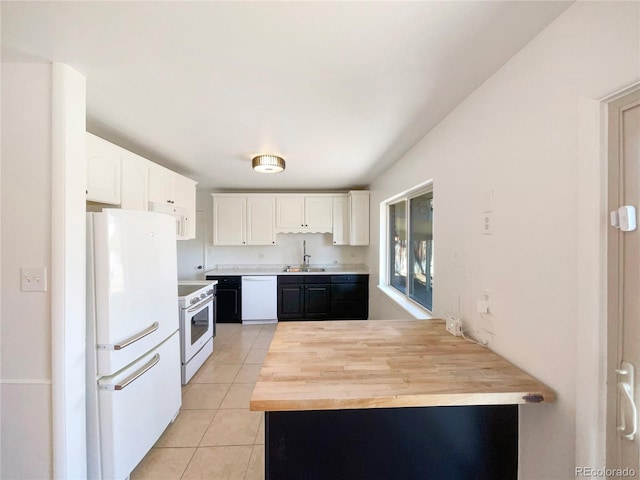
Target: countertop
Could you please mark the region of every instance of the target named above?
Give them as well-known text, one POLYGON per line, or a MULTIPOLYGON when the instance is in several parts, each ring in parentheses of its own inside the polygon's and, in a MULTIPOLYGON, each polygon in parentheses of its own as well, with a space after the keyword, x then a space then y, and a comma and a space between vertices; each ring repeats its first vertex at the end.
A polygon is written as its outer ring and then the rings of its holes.
POLYGON ((444 320, 360 321, 283 322, 278 325, 250 401, 250 410, 267 411, 292 411, 463 405, 493 405, 549 402, 555 399, 554 391, 490 350, 446 332, 444 320))
MULTIPOLYGON (((326 271, 318 272, 285 272, 286 265, 250 265, 222 266, 216 269, 205 272, 205 278, 210 275, 213 276, 238 276, 282 275, 362 275, 369 274, 367 267, 359 264, 331 264, 329 265, 310 265, 314 268, 324 268, 326 271)), ((292 267, 300 265, 291 264, 292 267)))

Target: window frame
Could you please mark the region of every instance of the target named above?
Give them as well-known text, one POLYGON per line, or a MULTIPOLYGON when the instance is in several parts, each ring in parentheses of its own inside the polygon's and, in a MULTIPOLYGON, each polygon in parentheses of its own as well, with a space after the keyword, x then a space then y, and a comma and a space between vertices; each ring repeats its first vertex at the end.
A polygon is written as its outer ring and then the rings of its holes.
MULTIPOLYGON (((379 263, 379 281, 378 288, 388 297, 415 318, 420 319, 428 319, 433 318, 434 301, 433 296, 431 310, 411 298, 408 286, 403 293, 391 284, 391 269, 390 250, 391 246, 390 227, 391 229, 390 207, 402 201, 405 202, 407 222, 407 244, 410 239, 410 200, 428 193, 432 193, 435 211, 435 196, 432 178, 385 200, 380 203, 380 240, 379 263)), ((435 247, 432 253, 432 261, 435 267, 435 247)), ((435 240, 435 221, 432 221, 433 236, 435 240)), ((409 269, 409 258, 407 258, 407 266, 409 269)))

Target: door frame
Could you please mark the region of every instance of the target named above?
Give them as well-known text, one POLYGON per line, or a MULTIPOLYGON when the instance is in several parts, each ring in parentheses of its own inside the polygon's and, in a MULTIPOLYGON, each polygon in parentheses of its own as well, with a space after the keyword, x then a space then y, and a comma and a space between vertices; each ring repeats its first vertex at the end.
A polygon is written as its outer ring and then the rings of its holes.
MULTIPOLYGON (((617 439, 616 431, 618 411, 616 384, 618 380, 615 370, 619 366, 621 345, 620 330, 622 320, 620 316, 622 266, 619 257, 620 252, 621 236, 619 231, 607 225, 607 256, 606 313, 607 333, 606 344, 607 348, 606 411, 606 461, 614 454, 614 443, 617 439)), ((607 183, 607 212, 621 205, 620 192, 620 185, 622 181, 620 167, 620 117, 623 111, 629 108, 636 108, 640 99, 640 88, 632 88, 610 100, 607 104, 607 175, 605 179, 607 183)))

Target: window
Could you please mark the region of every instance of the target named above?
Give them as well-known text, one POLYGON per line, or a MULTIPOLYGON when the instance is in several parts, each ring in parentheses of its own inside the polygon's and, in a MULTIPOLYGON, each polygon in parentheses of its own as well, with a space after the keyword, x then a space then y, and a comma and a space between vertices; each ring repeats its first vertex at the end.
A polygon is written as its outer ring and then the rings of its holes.
POLYGON ((412 301, 431 311, 433 307, 433 193, 431 189, 427 190, 423 189, 395 198, 387 203, 388 215, 387 230, 388 284, 412 301))

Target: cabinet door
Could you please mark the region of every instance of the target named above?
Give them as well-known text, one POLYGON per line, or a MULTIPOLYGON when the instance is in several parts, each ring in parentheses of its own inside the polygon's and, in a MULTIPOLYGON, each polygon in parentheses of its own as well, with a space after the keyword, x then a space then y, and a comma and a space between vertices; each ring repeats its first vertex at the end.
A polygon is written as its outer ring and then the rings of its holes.
POLYGON ((349 233, 350 237, 349 245, 369 245, 369 192, 351 192, 349 196, 350 202, 350 229, 349 233))
POLYGON ((241 323, 241 290, 234 288, 223 287, 218 286, 216 296, 217 305, 216 306, 216 322, 221 323, 241 323))
POLYGON ((275 229, 275 218, 276 202, 274 196, 261 196, 257 197, 249 196, 246 203, 247 207, 247 245, 274 245, 276 242, 275 229))
POLYGON ((213 245, 246 245, 246 233, 245 229, 246 221, 246 196, 222 196, 213 198, 213 245))
POLYGON ((191 180, 176 174, 173 178, 173 196, 172 200, 174 200, 176 206, 187 208, 193 203, 192 198, 195 194, 195 185, 191 180))
POLYGON ((121 204, 121 197, 120 193, 121 183, 121 160, 122 152, 120 148, 102 139, 91 134, 87 133, 87 155, 86 200, 96 202, 117 205, 121 204))
POLYGON ((149 177, 149 201, 158 203, 173 204, 175 203, 174 194, 174 173, 159 166, 154 165, 150 168, 149 177))
POLYGON ((337 196, 332 198, 333 206, 333 245, 349 245, 349 218, 348 197, 344 195, 342 196, 337 196))
POLYGON ((324 196, 320 197, 308 196, 305 199, 305 227, 311 232, 331 232, 333 227, 332 214, 332 197, 324 196))
POLYGON ((278 284, 278 321, 297 320, 301 320, 304 316, 304 285, 301 283, 287 284, 278 284))
POLYGON ((304 317, 307 319, 321 319, 329 317, 331 307, 330 296, 330 284, 312 284, 308 285, 305 285, 305 296, 304 317))
POLYGON ((290 229, 299 230, 304 228, 305 224, 304 216, 305 212, 305 200, 304 196, 293 195, 291 196, 276 197, 276 227, 280 229, 290 229))
POLYGON ((185 218, 185 232, 182 239, 194 239, 196 236, 196 190, 195 183, 189 179, 176 174, 174 177, 174 185, 173 189, 174 193, 175 205, 181 207, 186 211, 185 218))
POLYGON ((147 211, 149 202, 148 193, 149 167, 150 162, 143 158, 133 154, 128 153, 123 156, 122 161, 121 194, 121 209, 147 211))

